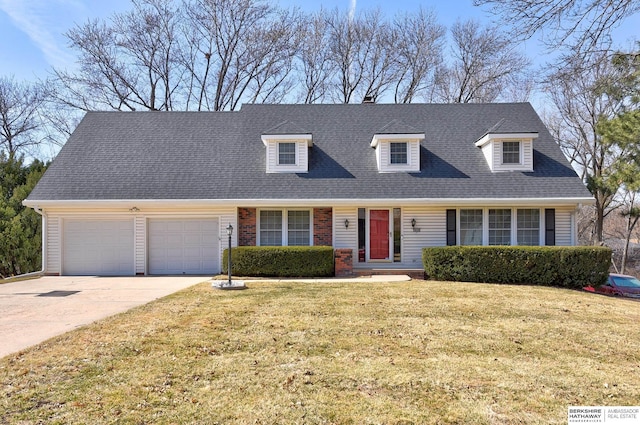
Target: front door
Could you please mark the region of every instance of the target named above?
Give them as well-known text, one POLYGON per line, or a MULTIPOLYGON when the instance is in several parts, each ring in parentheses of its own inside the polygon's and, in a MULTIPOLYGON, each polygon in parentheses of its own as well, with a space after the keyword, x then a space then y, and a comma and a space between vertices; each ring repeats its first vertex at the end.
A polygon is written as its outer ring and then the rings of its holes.
POLYGON ((370 215, 369 219, 370 227, 370 260, 389 260, 389 210, 370 210, 370 215))

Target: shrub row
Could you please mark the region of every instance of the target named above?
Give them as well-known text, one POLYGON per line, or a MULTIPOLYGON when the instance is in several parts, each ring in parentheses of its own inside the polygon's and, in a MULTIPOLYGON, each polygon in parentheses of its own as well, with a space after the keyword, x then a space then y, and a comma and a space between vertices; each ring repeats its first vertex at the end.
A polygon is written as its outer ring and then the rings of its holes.
MULTIPOLYGON (((239 276, 277 277, 328 277, 334 275, 334 257, 333 248, 326 246, 298 247, 294 246, 270 247, 243 246, 232 249, 232 274, 239 276)), ((223 273, 228 273, 228 249, 225 249, 223 255, 223 273)))
POLYGON ((427 277, 435 280, 517 284, 530 284, 578 289, 588 285, 595 285, 603 283, 608 275, 611 259, 611 249, 604 247, 558 247, 448 246, 448 247, 423 248, 423 263, 427 277))

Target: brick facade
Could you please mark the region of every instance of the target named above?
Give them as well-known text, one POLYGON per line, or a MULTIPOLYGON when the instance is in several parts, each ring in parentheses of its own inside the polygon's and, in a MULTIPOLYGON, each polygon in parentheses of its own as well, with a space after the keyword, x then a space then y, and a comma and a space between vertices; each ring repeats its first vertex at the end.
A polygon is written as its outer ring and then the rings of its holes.
POLYGON ((321 208, 314 208, 313 213, 313 241, 314 246, 332 246, 333 241, 332 234, 332 208, 328 207, 321 208))
POLYGON ((256 208, 244 208, 240 207, 238 210, 238 224, 239 228, 238 235, 238 246, 256 246, 257 215, 256 208))
POLYGON ((336 277, 347 277, 353 275, 353 249, 348 249, 343 248, 339 249, 334 249, 334 268, 336 277))

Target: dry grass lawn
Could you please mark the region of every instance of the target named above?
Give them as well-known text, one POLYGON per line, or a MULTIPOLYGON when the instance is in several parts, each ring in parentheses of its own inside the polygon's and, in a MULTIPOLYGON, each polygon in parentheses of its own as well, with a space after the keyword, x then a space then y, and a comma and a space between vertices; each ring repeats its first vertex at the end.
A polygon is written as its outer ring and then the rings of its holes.
POLYGON ((17 354, 0 359, 0 423, 21 424, 414 424, 566 424, 569 405, 640 405, 640 302, 552 288, 413 281, 379 284, 252 283, 247 291, 217 291, 203 284, 48 341, 17 354))

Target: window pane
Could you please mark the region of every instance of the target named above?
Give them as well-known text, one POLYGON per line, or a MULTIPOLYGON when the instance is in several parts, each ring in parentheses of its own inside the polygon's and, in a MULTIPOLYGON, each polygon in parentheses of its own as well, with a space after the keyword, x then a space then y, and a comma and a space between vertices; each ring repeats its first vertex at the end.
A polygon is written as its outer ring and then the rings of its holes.
POLYGON ((540 211, 537 209, 519 209, 517 212, 517 241, 518 245, 526 245, 535 246, 539 245, 540 225, 540 211))
POLYGON ((503 150, 503 164, 520 164, 520 142, 502 142, 503 150))
POLYGON ((460 245, 483 245, 482 236, 482 209, 477 209, 475 210, 460 210, 460 245))
POLYGON ((394 234, 393 232, 394 254, 394 262, 401 262, 401 208, 393 208, 393 217, 394 221, 393 228, 394 234))
POLYGON ((278 165, 296 165, 296 144, 288 142, 289 143, 278 143, 278 165))
POLYGON ((260 211, 260 246, 282 246, 282 211, 268 211, 260 211))
POLYGON ((310 211, 288 211, 288 246, 310 246, 310 211))
POLYGON ((358 262, 366 262, 366 210, 363 208, 358 208, 358 262))
POLYGON ((489 209, 489 245, 511 245, 511 209, 489 209))
POLYGON ((390 145, 390 160, 391 164, 408 164, 407 153, 407 142, 391 142, 390 145))

